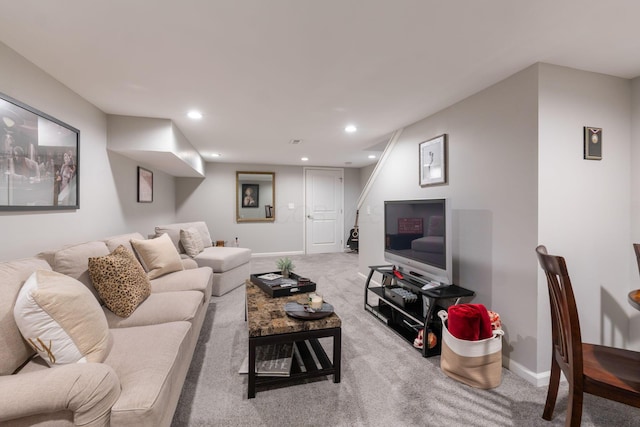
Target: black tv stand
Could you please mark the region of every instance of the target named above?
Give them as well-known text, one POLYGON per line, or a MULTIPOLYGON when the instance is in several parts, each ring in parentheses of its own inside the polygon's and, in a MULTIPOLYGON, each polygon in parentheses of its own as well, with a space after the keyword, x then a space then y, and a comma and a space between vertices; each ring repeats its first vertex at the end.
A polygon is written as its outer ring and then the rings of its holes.
POLYGON ((469 298, 475 295, 473 291, 454 285, 444 285, 426 289, 422 289, 424 285, 429 283, 427 279, 411 274, 405 274, 401 280, 393 275, 393 265, 382 265, 378 266, 370 266, 370 271, 365 285, 364 308, 412 345, 420 330, 423 330, 423 348, 419 349, 424 357, 439 355, 441 351, 442 325, 440 320, 436 314, 438 309, 444 309, 453 304, 457 304, 464 298, 469 298), (396 293, 390 290, 399 288, 409 291, 418 296, 417 300, 409 302, 398 297, 396 293), (428 332, 434 333, 437 339, 437 343, 433 348, 429 348, 428 341, 428 332), (375 272, 381 276, 379 287, 371 284, 375 272), (369 296, 377 297, 377 302, 369 303, 369 296))

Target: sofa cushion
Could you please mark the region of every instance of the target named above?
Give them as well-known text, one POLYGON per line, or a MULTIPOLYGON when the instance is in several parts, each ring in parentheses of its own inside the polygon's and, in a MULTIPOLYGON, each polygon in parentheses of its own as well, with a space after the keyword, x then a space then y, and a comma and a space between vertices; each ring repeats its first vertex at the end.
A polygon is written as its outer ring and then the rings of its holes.
POLYGON ((124 246, 126 249, 135 254, 135 252, 131 244, 131 239, 144 240, 145 238, 142 234, 136 232, 132 233, 124 234, 110 237, 104 240, 105 243, 110 251, 114 251, 118 246, 124 246))
POLYGON ((7 375, 11 374, 28 360, 35 352, 23 338, 14 319, 13 310, 15 301, 26 279, 36 270, 50 270, 50 265, 44 260, 33 257, 0 263, 0 320, 0 365, 0 375, 7 375))
POLYGON ((181 259, 183 266, 184 269, 193 269, 198 268, 198 264, 197 263, 194 259, 187 257, 188 258, 183 258, 181 259))
POLYGON ((166 234, 171 240, 174 246, 179 253, 184 254, 184 249, 180 242, 180 228, 156 227, 155 226, 156 238, 164 234, 166 234))
POLYGON ((186 269, 182 271, 174 272, 155 279, 151 280, 151 289, 152 293, 163 292, 170 292, 196 290, 211 295, 212 271, 210 267, 200 267, 193 269, 186 269))
POLYGON ((83 362, 103 362, 109 350, 110 336, 106 320, 98 302, 84 285, 71 277, 48 270, 37 270, 27 280, 21 290, 15 303, 14 312, 15 321, 23 336, 49 365, 83 362))
POLYGON ((215 273, 220 273, 228 271, 247 263, 251 260, 251 250, 246 248, 228 247, 211 247, 206 249, 194 258, 199 266, 208 266, 212 268, 215 273))
POLYGON ((252 270, 250 261, 240 266, 224 273, 213 273, 212 282, 212 296, 221 296, 232 290, 244 285, 246 281, 250 276, 252 270))
POLYGON ((121 317, 127 317, 150 295, 150 283, 146 273, 134 255, 121 244, 111 254, 101 257, 89 257, 88 263, 91 280, 105 304, 112 312, 121 317))
POLYGON ((173 322, 146 326, 113 329, 113 349, 104 363, 112 367, 117 374, 121 385, 121 396, 111 409, 111 425, 150 426, 169 425, 171 420, 161 419, 165 414, 167 405, 171 404, 170 395, 175 387, 181 388, 180 367, 189 362, 191 355, 188 349, 191 324, 187 322, 173 322))
POLYGON ((125 318, 117 316, 108 309, 104 308, 105 315, 108 324, 110 328, 116 328, 142 326, 179 321, 190 321, 195 317, 203 303, 204 297, 203 293, 198 291, 192 291, 157 293, 151 294, 129 317, 125 318))
POLYGON ((98 300, 100 300, 99 294, 92 284, 88 270, 88 258, 108 255, 110 251, 107 246, 103 241, 93 241, 65 247, 54 252, 52 264, 53 270, 78 280, 87 286, 98 300))
POLYGON ((166 233, 154 239, 144 240, 132 239, 131 243, 148 275, 150 280, 171 272, 183 270, 183 265, 179 254, 173 245, 170 238, 166 233))
POLYGON ((180 241, 187 255, 194 257, 200 253, 204 250, 204 244, 201 237, 199 232, 195 228, 191 227, 189 228, 180 230, 180 241))
POLYGON ((180 253, 184 251, 180 244, 180 230, 193 227, 197 229, 199 232, 205 248, 213 245, 209 229, 204 221, 197 221, 193 222, 177 223, 156 226, 155 228, 156 236, 164 233, 168 234, 174 244, 180 253))

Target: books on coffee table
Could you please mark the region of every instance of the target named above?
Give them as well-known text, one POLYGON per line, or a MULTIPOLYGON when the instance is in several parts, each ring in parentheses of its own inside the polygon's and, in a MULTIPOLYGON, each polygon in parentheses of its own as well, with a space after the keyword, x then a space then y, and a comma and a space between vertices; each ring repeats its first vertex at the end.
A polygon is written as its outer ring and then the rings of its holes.
POLYGON ((265 274, 258 276, 259 279, 271 281, 281 278, 283 276, 280 274, 272 273, 268 273, 266 274, 265 274))
MULTIPOLYGON (((294 348, 294 343, 285 343, 283 344, 275 344, 260 346, 256 346, 256 372, 257 376, 290 376, 291 368, 293 360, 294 348)), ((248 374, 248 357, 244 359, 239 372, 241 374, 248 374)))

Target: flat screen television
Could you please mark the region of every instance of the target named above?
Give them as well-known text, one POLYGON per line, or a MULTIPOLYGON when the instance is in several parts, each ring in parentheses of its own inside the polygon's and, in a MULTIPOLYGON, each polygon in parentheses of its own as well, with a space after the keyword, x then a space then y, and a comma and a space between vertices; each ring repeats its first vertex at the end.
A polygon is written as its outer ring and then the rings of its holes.
POLYGON ((448 199, 423 199, 414 200, 385 201, 384 208, 385 237, 384 250, 384 256, 386 261, 395 265, 402 273, 420 277, 425 281, 433 281, 448 285, 453 283, 451 244, 452 235, 451 230, 451 213, 448 199))

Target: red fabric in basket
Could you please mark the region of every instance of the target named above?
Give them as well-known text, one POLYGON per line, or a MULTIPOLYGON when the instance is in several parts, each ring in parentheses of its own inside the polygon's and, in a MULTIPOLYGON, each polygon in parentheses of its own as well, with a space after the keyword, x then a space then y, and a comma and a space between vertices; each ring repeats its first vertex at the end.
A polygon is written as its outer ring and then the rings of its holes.
POLYGON ((460 304, 448 307, 448 330, 453 336, 459 339, 471 341, 476 341, 492 337, 491 321, 489 317, 488 311, 484 305, 480 304, 460 304))

